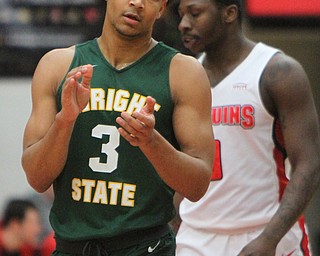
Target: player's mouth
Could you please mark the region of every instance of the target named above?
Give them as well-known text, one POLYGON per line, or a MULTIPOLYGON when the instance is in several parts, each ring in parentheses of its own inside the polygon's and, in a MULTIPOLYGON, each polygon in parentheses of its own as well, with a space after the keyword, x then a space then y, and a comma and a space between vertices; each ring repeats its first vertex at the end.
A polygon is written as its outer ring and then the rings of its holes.
POLYGON ((192 48, 193 46, 199 39, 198 37, 190 35, 185 35, 182 37, 182 41, 185 47, 188 49, 192 48))
POLYGON ((131 25, 135 25, 139 23, 141 20, 140 16, 135 13, 131 12, 127 12, 123 15, 126 22, 131 25))

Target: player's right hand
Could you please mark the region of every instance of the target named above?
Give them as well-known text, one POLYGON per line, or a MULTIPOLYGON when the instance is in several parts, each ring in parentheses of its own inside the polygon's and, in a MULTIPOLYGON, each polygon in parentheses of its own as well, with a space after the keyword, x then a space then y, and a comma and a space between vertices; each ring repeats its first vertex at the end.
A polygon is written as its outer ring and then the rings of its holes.
POLYGON ((116 119, 116 122, 121 126, 118 130, 121 135, 133 146, 140 146, 148 144, 152 140, 154 132, 155 120, 154 111, 154 107, 156 102, 155 99, 148 95, 145 106, 139 111, 135 112, 131 115, 128 113, 122 111, 121 116, 116 119))
POLYGON ((93 67, 90 63, 86 65, 80 66, 73 69, 67 74, 65 81, 63 85, 61 100, 62 106, 61 114, 66 121, 75 121, 78 116, 86 106, 88 104, 90 95, 90 84, 93 73, 93 67))

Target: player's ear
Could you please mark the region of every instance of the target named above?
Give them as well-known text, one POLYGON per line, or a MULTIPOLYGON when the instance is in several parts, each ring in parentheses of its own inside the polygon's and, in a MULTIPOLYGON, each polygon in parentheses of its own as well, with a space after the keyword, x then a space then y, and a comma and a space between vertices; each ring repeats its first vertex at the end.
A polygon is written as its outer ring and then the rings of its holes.
POLYGON ((232 5, 226 6, 224 12, 224 22, 229 23, 231 23, 238 18, 238 9, 237 5, 233 4, 232 5))
POLYGON ((168 0, 162 0, 161 3, 161 7, 158 14, 157 19, 159 19, 161 17, 165 10, 167 5, 168 0))

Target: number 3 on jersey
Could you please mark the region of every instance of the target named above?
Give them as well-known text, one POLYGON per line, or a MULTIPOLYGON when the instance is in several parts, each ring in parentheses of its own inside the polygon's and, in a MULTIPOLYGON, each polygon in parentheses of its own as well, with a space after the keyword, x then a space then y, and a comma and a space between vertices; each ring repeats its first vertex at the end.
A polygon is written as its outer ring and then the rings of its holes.
POLYGON ((214 163, 213 167, 211 181, 221 180, 223 176, 222 170, 221 157, 221 142, 219 140, 215 140, 215 150, 216 148, 215 155, 214 163))
POLYGON ((105 163, 101 163, 99 157, 91 157, 89 160, 89 165, 91 169, 95 172, 106 173, 111 173, 117 168, 118 162, 118 153, 115 149, 119 146, 120 140, 120 135, 116 127, 115 126, 103 125, 97 125, 92 131, 92 137, 99 138, 97 139, 102 139, 103 135, 108 135, 109 139, 108 143, 103 143, 101 147, 101 153, 107 155, 107 162, 105 163))

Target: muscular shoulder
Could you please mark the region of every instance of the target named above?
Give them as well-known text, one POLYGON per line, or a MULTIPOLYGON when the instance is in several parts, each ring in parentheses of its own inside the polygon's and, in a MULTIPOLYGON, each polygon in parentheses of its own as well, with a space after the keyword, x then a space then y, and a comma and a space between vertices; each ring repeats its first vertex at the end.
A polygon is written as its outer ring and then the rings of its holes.
POLYGON ((72 59, 74 55, 75 50, 75 46, 71 46, 73 47, 66 48, 62 48, 54 49, 48 52, 43 56, 41 60, 43 60, 54 63, 58 62, 62 64, 69 61, 69 63, 72 59))
POLYGON ((299 80, 305 77, 305 73, 300 63, 293 58, 289 56, 282 53, 279 53, 272 57, 265 69, 264 73, 262 77, 263 81, 269 84, 276 84, 280 81, 292 81, 293 78, 299 79, 299 80))
POLYGON ((197 59, 191 56, 186 55, 178 53, 179 54, 176 54, 172 61, 171 68, 171 72, 183 72, 179 74, 188 75, 190 71, 191 72, 190 75, 193 75, 194 73, 201 72, 204 70, 202 66, 197 59))
POLYGON ((309 82, 306 74, 303 68, 299 62, 293 58, 289 56, 282 53, 278 53, 272 57, 265 69, 261 78, 260 84, 261 88, 261 92, 263 100, 267 108, 271 114, 276 115, 277 111, 277 103, 280 101, 290 100, 290 96, 304 95, 307 89, 309 91, 309 82))
POLYGON ((73 47, 56 49, 50 51, 43 56, 39 62, 35 72, 33 80, 36 82, 39 79, 45 79, 50 81, 53 87, 57 87, 58 85, 64 77, 68 70, 73 58, 75 50, 75 46, 71 46, 73 47))
POLYGON ((205 70, 199 61, 193 57, 181 54, 177 54, 173 59, 170 68, 170 84, 173 95, 174 98, 178 91, 181 95, 181 91, 184 91, 186 93, 190 92, 194 93, 201 92, 205 91, 206 94, 210 89, 210 85, 209 80, 205 71, 205 70))

